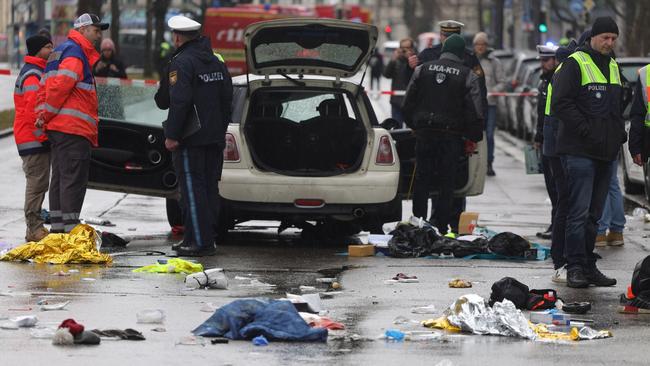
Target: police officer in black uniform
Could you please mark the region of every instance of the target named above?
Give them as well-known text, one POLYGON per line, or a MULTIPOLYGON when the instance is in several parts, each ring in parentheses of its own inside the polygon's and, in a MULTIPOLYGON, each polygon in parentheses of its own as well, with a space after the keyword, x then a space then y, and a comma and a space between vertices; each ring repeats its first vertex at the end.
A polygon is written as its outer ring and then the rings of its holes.
MULTIPOLYGON (((424 49, 416 56, 409 57, 409 65, 413 68, 423 63, 437 60, 441 57, 443 44, 449 36, 455 34, 459 35, 464 24, 454 20, 445 20, 438 23, 440 30, 440 39, 441 43, 429 48, 424 49)), ((486 116, 487 114, 487 90, 485 76, 479 60, 472 50, 465 48, 462 58, 463 65, 469 68, 478 78, 482 105, 480 111, 480 116, 486 116)), ((453 215, 454 219, 451 225, 453 230, 457 230, 458 222, 461 213, 465 210, 466 202, 465 197, 458 197, 453 200, 454 211, 453 215)), ((466 140, 465 149, 468 153, 473 152, 476 148, 471 141, 466 140)), ((483 124, 483 118, 481 117, 481 123, 483 124)))
POLYGON ((201 24, 183 16, 174 16, 167 22, 172 31, 176 50, 167 68, 167 77, 161 81, 155 100, 160 109, 170 109, 164 129, 166 148, 172 152, 174 165, 180 184, 185 229, 183 242, 173 248, 182 256, 194 256, 213 255, 215 251, 216 224, 218 220, 219 206, 218 182, 221 176, 226 129, 231 119, 231 107, 233 91, 231 79, 226 67, 213 53, 209 39, 201 36, 199 32, 201 24))
POLYGON ((407 125, 414 130, 416 137, 416 170, 413 203, 413 216, 426 218, 428 207, 428 197, 436 177, 439 184, 439 195, 435 203, 431 221, 443 235, 447 232, 448 225, 453 225, 453 193, 458 174, 457 163, 464 151, 464 139, 475 142, 481 141, 483 127, 480 119, 482 106, 478 76, 465 66, 462 59, 465 49, 465 42, 459 35, 453 34, 444 42, 440 59, 436 61, 427 62, 417 67, 407 89, 403 106, 407 125))

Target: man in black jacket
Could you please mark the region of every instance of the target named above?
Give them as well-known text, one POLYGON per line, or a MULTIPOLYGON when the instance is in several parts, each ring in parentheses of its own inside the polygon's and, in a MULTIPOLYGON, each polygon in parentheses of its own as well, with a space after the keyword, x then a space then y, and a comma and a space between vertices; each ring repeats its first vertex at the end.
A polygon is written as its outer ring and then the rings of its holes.
POLYGON ((171 151, 180 186, 185 229, 183 242, 174 248, 179 255, 190 256, 211 255, 215 253, 215 227, 218 217, 219 206, 218 185, 221 175, 226 130, 231 118, 231 105, 233 92, 231 79, 225 65, 213 53, 209 39, 200 36, 199 29, 201 24, 183 16, 174 16, 167 23, 172 30, 176 50, 169 64, 167 81, 161 82, 160 88, 155 97, 157 105, 162 109, 169 108, 168 118, 164 129, 166 148, 171 151))
POLYGON ((567 217, 565 252, 567 263, 567 286, 577 288, 584 288, 592 284, 598 286, 612 286, 616 284, 616 279, 606 277, 596 266, 597 256, 594 252, 597 224, 601 216, 608 191, 612 167, 622 143, 626 140, 621 108, 621 79, 618 65, 611 56, 619 33, 617 25, 611 17, 596 18, 592 27, 590 40, 568 58, 553 79, 552 109, 559 122, 559 128, 556 150, 562 156, 567 177, 569 196, 569 209, 567 217))
MULTIPOLYGON (((414 44, 412 38, 405 38, 400 41, 399 48, 394 51, 391 59, 383 71, 384 77, 392 79, 391 86, 391 90, 396 91, 404 91, 408 85, 413 74, 413 70, 409 65, 408 58, 415 54, 414 44)), ((404 99, 404 95, 391 95, 390 99, 391 109, 391 116, 399 122, 404 124, 404 116, 402 112, 402 103, 404 99)))
POLYGON ((639 70, 639 75, 636 84, 630 114, 631 122, 629 134, 629 150, 635 164, 642 166, 647 160, 650 155, 650 117, 648 107, 650 100, 648 96, 647 88, 650 83, 648 83, 650 76, 648 73, 649 69, 648 64, 639 70))
POLYGON ((439 60, 425 63, 417 67, 407 89, 403 107, 407 125, 415 131, 416 141, 416 170, 413 203, 413 215, 422 218, 427 217, 429 195, 435 178, 439 182, 439 193, 432 214, 432 224, 436 226, 442 235, 447 233, 449 225, 455 225, 452 211, 453 193, 458 174, 457 163, 463 152, 463 138, 476 142, 482 139, 481 106, 482 108, 478 77, 467 67, 462 64, 465 43, 459 35, 452 35, 445 43, 439 60))

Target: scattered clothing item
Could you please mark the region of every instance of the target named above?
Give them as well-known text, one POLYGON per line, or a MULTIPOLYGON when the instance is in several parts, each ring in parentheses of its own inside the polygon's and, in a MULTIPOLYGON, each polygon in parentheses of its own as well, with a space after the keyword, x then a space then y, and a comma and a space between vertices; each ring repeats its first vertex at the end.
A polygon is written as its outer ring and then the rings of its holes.
POLYGON ((158 263, 141 267, 132 271, 138 273, 181 273, 190 274, 204 271, 201 263, 195 263, 185 260, 178 258, 173 258, 166 260, 159 260, 158 263))
POLYGON ((208 337, 224 337, 234 340, 251 339, 262 334, 271 341, 288 341, 327 342, 328 329, 318 328, 311 328, 300 316, 292 303, 288 301, 264 299, 240 299, 232 302, 218 309, 209 319, 192 331, 193 335, 208 337))
POLYGON ((459 279, 455 279, 451 281, 448 284, 450 288, 471 288, 472 286, 471 282, 465 280, 459 279))
POLYGON ((11 250, 1 257, 0 260, 6 261, 27 260, 31 260, 37 263, 64 264, 72 263, 79 264, 112 264, 112 257, 106 254, 100 253, 97 248, 100 241, 99 235, 91 226, 83 224, 78 224, 69 234, 50 234, 39 242, 30 242, 17 247, 11 250))
POLYGON ((118 248, 122 248, 126 247, 130 240, 125 239, 115 234, 105 231, 101 233, 102 242, 102 246, 107 247, 118 248))
POLYGON ((53 339, 53 345, 68 345, 75 344, 96 345, 100 343, 101 341, 100 337, 96 334, 90 331, 86 331, 83 325, 78 323, 73 319, 65 319, 60 325, 53 339))
POLYGON ((555 304, 558 299, 556 291, 552 289, 537 289, 529 290, 528 286, 510 277, 504 277, 492 285, 489 303, 491 307, 494 303, 508 299, 515 305, 517 309, 539 310, 555 308, 555 304))
POLYGON ((115 338, 119 338, 125 340, 130 340, 137 341, 146 340, 142 333, 136 330, 128 328, 124 330, 114 329, 110 329, 102 330, 94 329, 91 331, 101 337, 115 338))
POLYGON ((331 330, 344 330, 345 326, 341 323, 336 322, 330 319, 330 318, 318 316, 319 315, 303 312, 299 312, 299 314, 303 319, 310 327, 315 328, 323 328, 331 330))
POLYGON ((491 238, 488 242, 488 247, 490 252, 510 257, 524 257, 526 250, 530 249, 531 246, 529 242, 520 236, 510 232, 502 232, 491 238))
POLYGON ((264 336, 263 334, 252 339, 252 343, 256 346, 266 346, 270 343, 269 342, 264 336))

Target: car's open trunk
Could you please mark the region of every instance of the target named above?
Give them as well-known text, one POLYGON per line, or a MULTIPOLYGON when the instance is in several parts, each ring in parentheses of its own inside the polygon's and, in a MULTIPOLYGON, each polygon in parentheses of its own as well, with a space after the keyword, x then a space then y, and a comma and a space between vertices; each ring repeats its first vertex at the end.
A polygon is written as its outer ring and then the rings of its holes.
POLYGON ((295 176, 330 176, 348 173, 358 170, 362 160, 367 138, 367 131, 363 123, 350 116, 344 103, 342 94, 310 92, 284 92, 259 93, 252 98, 252 106, 244 128, 247 143, 255 164, 260 170, 295 176))

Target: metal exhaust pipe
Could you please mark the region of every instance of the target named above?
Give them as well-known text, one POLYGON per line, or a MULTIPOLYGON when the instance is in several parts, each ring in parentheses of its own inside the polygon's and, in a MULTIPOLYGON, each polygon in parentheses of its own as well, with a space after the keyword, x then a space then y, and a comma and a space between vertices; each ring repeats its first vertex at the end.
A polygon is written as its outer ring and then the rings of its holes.
POLYGON ((357 218, 361 218, 365 216, 365 210, 362 208, 355 208, 352 212, 354 217, 357 218))

